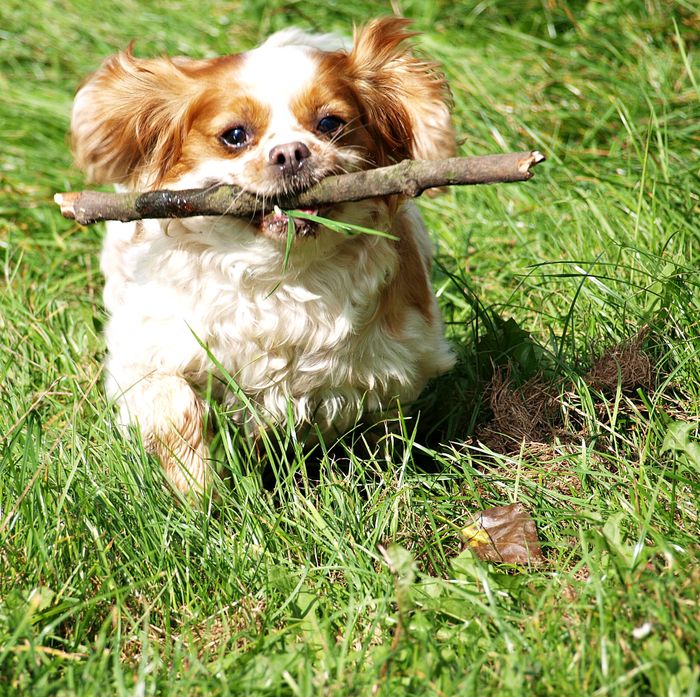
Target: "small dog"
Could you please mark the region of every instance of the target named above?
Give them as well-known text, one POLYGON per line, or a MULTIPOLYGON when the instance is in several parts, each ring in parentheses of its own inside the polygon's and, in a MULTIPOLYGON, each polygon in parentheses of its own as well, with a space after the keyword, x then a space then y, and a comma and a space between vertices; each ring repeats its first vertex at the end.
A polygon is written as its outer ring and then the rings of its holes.
POLYGON ((347 236, 315 222, 295 218, 292 250, 287 249, 288 220, 278 209, 264 210, 265 202, 279 194, 300 192, 329 175, 373 168, 404 160, 450 157, 455 151, 448 86, 434 64, 414 57, 406 45, 411 36, 405 19, 383 18, 358 29, 350 46, 333 35, 313 36, 294 29, 280 32, 250 52, 203 60, 183 58, 138 59, 128 50, 110 58, 78 89, 70 128, 76 161, 92 182, 116 184, 121 190, 185 189, 232 183, 260 196, 261 213, 247 220, 228 216, 108 223, 101 264, 106 280, 107 393, 120 406, 120 423, 139 427, 146 448, 160 459, 172 484, 182 491, 204 491, 210 480, 203 394, 207 392, 233 411, 235 420, 253 432, 293 419, 296 428, 335 438, 360 421, 373 421, 416 399, 429 378, 449 370, 454 362, 430 283, 431 245, 415 205, 393 196, 308 211, 322 217, 391 233, 397 239, 365 234, 347 236))

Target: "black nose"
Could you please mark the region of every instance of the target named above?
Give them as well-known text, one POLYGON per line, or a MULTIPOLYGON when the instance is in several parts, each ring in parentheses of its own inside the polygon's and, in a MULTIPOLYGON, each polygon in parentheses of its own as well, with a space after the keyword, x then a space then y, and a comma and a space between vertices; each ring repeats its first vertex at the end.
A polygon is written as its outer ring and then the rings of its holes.
POLYGON ((269 164, 279 168, 284 176, 291 176, 297 174, 311 154, 307 146, 301 142, 294 142, 275 146, 271 149, 269 155, 269 164))

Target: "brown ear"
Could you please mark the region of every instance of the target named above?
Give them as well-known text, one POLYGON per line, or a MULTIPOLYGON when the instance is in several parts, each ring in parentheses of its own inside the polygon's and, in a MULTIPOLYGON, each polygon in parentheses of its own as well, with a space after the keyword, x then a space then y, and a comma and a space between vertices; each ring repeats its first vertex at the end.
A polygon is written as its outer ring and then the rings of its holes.
POLYGON ((181 66, 166 58, 150 59, 136 59, 129 50, 110 57, 79 89, 74 103, 71 126, 71 139, 76 163, 92 182, 149 185, 156 184, 179 157, 183 140, 191 124, 191 116, 196 95, 195 82, 186 75, 181 66))
POLYGON ((434 63, 416 58, 409 51, 404 42, 416 34, 406 30, 410 20, 389 17, 375 20, 355 32, 353 48, 348 57, 349 74, 354 80, 367 114, 367 125, 383 142, 387 160, 416 159, 436 159, 452 156, 457 148, 450 116, 451 99, 446 80, 434 63))

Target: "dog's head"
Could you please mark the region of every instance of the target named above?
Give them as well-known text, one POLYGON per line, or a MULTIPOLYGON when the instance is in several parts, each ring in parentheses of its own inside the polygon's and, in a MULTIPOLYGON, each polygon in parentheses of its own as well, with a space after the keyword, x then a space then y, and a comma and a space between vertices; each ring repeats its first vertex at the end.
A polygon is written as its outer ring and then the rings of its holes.
MULTIPOLYGON (((237 185, 266 198, 302 191, 327 175, 377 167, 407 158, 430 159, 448 156, 454 153, 455 142, 450 120, 448 87, 433 63, 414 57, 406 46, 407 20, 387 18, 374 21, 356 31, 351 47, 327 49, 332 37, 310 37, 295 31, 282 32, 251 52, 206 60, 176 58, 138 59, 129 50, 108 59, 77 93, 72 120, 72 140, 77 163, 93 182, 121 184, 131 189, 192 188, 224 183, 237 185)), ((260 225, 280 227, 269 215, 260 225)))

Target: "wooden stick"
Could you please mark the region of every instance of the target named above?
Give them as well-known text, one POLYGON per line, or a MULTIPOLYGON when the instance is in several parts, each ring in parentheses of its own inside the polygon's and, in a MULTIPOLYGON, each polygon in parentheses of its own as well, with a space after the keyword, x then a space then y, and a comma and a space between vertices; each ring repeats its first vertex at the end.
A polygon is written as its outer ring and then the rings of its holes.
MULTIPOLYGON (((299 209, 317 209, 332 204, 398 194, 414 198, 427 189, 452 185, 468 185, 523 181, 530 179, 533 175, 531 168, 546 159, 538 150, 498 155, 430 161, 406 160, 396 165, 349 174, 327 177, 295 197, 265 201, 266 211, 271 211, 274 205, 286 210, 299 209)), ((237 187, 221 185, 209 189, 167 190, 115 194, 93 191, 58 193, 54 198, 64 216, 86 225, 105 220, 128 221, 149 218, 171 218, 230 215, 240 217, 249 217, 262 212, 260 197, 237 187)))

